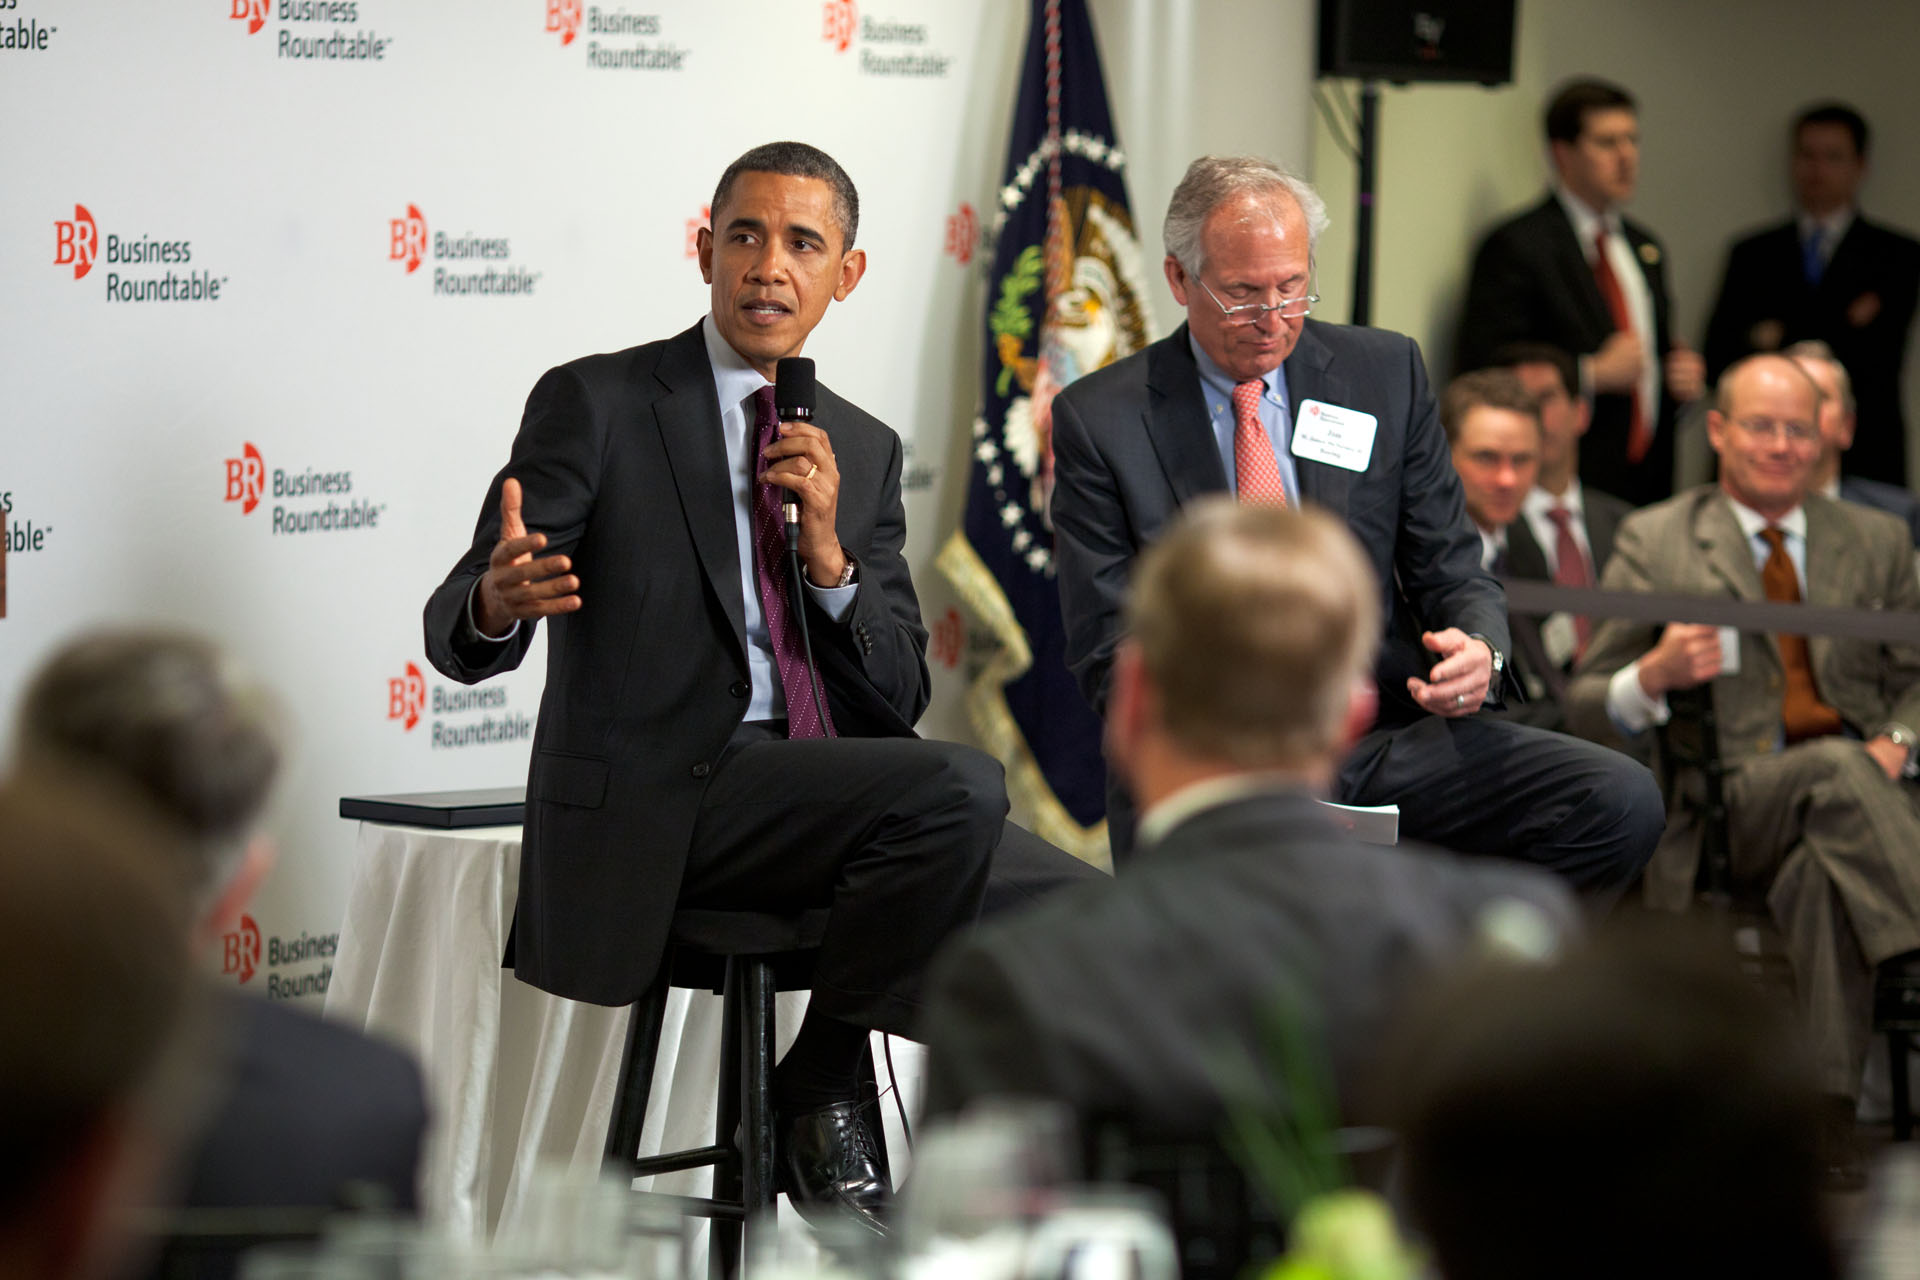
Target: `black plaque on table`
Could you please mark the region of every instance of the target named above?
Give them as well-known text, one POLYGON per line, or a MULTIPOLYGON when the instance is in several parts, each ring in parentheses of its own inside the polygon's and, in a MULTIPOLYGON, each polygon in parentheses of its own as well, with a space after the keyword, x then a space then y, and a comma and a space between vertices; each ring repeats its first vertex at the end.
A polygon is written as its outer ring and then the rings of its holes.
POLYGON ((445 829, 453 829, 522 824, 524 816, 525 785, 507 787, 347 797, 340 799, 339 812, 341 818, 445 829))

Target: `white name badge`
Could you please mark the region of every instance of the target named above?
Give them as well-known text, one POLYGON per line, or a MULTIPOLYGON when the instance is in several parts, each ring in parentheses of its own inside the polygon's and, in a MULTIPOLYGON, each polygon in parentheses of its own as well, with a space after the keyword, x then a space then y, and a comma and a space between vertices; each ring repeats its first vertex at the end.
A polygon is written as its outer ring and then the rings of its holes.
POLYGON ((1298 457, 1341 467, 1357 473, 1368 468, 1377 428, 1377 417, 1357 410, 1308 399, 1298 405, 1292 431, 1291 452, 1298 457))

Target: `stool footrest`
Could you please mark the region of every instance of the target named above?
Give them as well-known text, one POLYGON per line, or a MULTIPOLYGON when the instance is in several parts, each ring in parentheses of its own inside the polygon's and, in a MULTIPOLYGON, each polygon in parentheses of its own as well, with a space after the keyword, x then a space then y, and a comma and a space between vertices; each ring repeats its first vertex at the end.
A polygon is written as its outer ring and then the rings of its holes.
POLYGON ((691 1197, 651 1192, 635 1194, 645 1196, 649 1205, 683 1216, 694 1216, 727 1221, 744 1222, 746 1214, 742 1206, 736 1203, 727 1203, 704 1197, 691 1197))
POLYGON ((636 1158, 629 1163, 633 1176, 647 1176, 713 1165, 733 1154, 731 1146, 716 1145, 665 1153, 654 1156, 636 1158))

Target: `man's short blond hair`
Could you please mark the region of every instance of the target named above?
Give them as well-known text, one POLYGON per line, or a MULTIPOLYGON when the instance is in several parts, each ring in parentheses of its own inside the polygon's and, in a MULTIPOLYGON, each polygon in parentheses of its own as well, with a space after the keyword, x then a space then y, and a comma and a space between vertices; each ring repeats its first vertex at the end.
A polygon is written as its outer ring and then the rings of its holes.
POLYGON ((1367 558, 1345 524, 1322 512, 1244 506, 1224 497, 1191 504, 1139 561, 1129 600, 1127 625, 1158 698, 1160 725, 1180 749, 1201 758, 1252 768, 1314 765, 1338 750, 1354 681, 1370 678, 1381 624, 1378 584, 1367 558))

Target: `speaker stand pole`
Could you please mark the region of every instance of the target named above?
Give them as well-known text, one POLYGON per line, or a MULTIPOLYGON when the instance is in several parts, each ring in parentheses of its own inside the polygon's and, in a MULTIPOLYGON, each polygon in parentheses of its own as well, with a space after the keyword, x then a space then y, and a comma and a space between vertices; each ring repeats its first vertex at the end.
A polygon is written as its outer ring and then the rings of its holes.
POLYGON ((1369 79, 1362 82, 1357 147, 1357 211, 1355 237, 1351 324, 1364 326, 1370 323, 1370 309, 1375 195, 1378 140, 1379 82, 1369 79))

